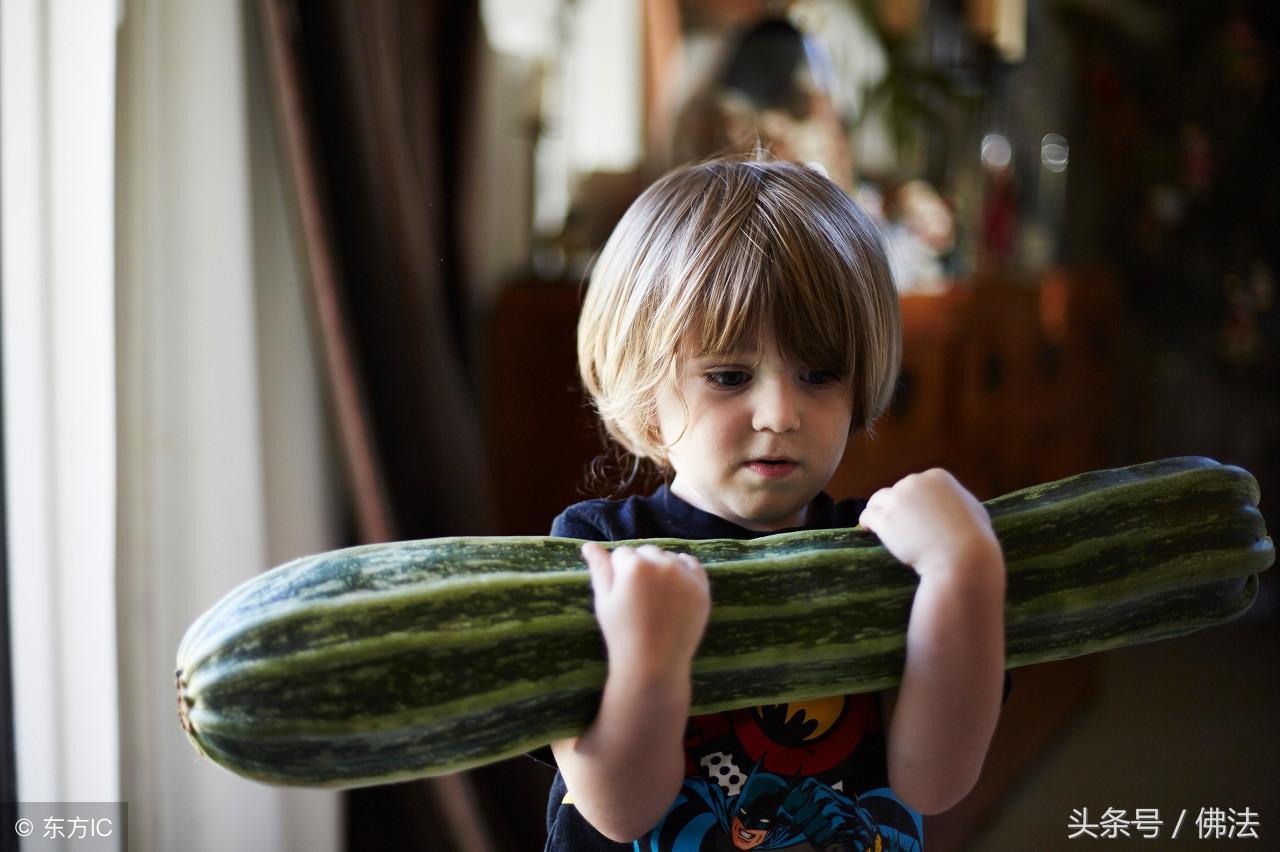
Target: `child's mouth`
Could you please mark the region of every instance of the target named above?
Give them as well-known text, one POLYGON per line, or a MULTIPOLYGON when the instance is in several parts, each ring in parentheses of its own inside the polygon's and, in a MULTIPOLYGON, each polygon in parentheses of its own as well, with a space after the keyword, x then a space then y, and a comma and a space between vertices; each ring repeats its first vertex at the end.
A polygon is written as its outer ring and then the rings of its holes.
POLYGON ((745 463, 750 470, 758 475, 769 478, 778 478, 786 476, 795 470, 798 465, 794 462, 789 460, 755 459, 745 463))

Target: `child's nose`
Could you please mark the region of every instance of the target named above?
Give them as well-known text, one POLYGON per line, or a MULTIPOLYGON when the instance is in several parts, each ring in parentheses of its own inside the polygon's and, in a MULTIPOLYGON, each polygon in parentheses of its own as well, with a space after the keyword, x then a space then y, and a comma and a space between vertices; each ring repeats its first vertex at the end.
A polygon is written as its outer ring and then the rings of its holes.
POLYGON ((800 428, 800 412, 797 391, 786 382, 780 381, 765 381, 757 384, 756 402, 753 414, 753 428, 757 431, 787 432, 800 428))

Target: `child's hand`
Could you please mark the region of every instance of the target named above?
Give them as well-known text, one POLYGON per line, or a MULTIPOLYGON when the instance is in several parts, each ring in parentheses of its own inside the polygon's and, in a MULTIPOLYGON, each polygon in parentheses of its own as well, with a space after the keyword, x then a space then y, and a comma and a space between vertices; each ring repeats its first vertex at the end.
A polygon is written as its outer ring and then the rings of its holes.
POLYGON ((689 676, 691 661, 703 634, 710 610, 709 578, 700 562, 691 555, 672 553, 652 545, 616 547, 612 552, 590 541, 581 548, 591 575, 596 616, 606 640, 611 677, 617 674, 648 679, 689 676))
POLYGON ((1000 559, 1000 546, 992 530, 989 516, 984 506, 947 471, 935 468, 902 479, 890 488, 882 489, 873 494, 859 519, 859 523, 877 534, 884 545, 899 560, 913 567, 921 577, 938 570, 950 570, 959 566, 1000 559))

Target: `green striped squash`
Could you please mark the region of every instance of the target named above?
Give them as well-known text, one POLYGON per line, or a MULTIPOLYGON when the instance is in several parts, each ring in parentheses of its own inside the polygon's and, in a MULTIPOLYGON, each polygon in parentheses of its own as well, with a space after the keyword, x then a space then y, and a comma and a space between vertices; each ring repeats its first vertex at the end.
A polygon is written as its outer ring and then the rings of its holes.
MULTIPOLYGON (((585 730, 595 716, 606 672, 605 646, 594 617, 589 578, 576 540, 534 536, 442 538, 355 547, 299 559, 258 576, 233 591, 190 626, 177 655, 178 710, 184 729, 199 752, 242 776, 277 784, 350 787, 452 772, 506 758, 585 730)), ((1006 644, 1008 667, 1081 655, 1182 634, 1232 619, 1247 610, 1275 553, 1258 509, 1258 484, 1247 471, 1201 458, 1180 458, 1079 475, 987 501, 1007 567, 1006 644)), ((651 540, 659 546, 692 553, 705 563, 712 582, 713 610, 693 666, 694 713, 886 688, 898 683, 905 658, 905 631, 918 578, 863 529, 781 533, 752 540, 651 540)))

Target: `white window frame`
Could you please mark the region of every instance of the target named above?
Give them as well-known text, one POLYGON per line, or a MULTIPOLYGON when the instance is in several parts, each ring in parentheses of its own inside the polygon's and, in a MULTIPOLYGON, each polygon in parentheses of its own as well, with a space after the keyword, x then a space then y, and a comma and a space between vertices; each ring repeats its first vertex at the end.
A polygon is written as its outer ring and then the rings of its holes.
POLYGON ((118 801, 120 789, 115 587, 114 120, 116 30, 120 11, 115 0, 5 0, 0 7, 0 183, 2 352, 4 405, 5 499, 18 798, 24 801, 118 801))

